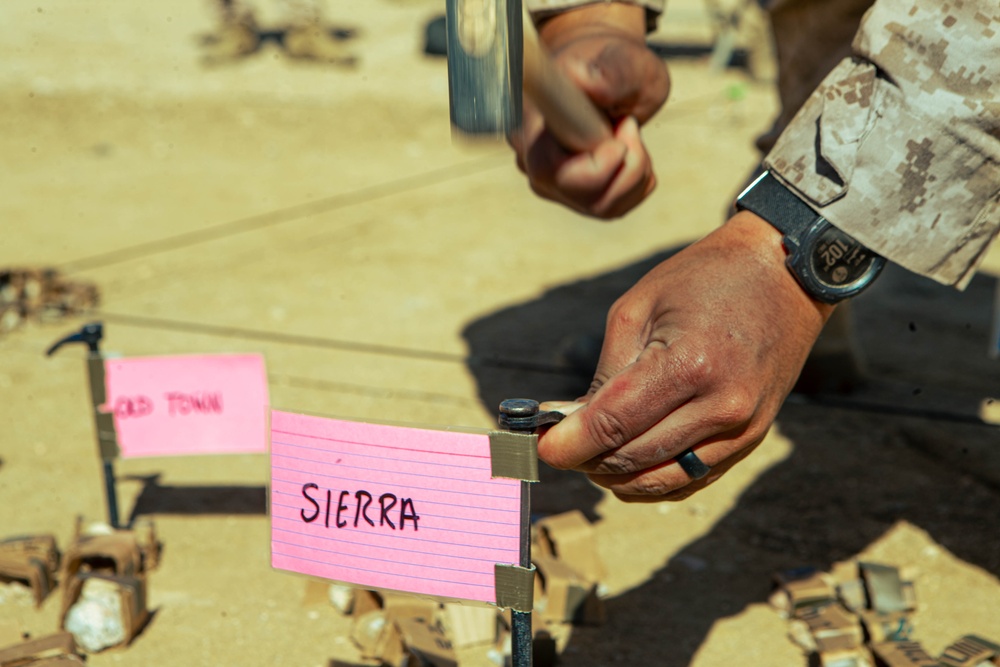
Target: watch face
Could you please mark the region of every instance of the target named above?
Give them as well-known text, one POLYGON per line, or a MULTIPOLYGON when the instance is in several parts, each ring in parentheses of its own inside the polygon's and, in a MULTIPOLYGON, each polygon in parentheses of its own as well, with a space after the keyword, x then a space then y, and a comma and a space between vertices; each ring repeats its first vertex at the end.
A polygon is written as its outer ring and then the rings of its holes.
POLYGON ((853 238, 827 223, 815 239, 812 249, 811 263, 813 276, 821 283, 831 288, 849 288, 860 280, 867 278, 878 256, 853 238))
POLYGON ((874 280, 885 264, 884 258, 870 250, 849 235, 844 233, 822 218, 818 218, 794 244, 794 249, 787 261, 795 276, 811 296, 826 303, 834 303, 861 292, 874 280))

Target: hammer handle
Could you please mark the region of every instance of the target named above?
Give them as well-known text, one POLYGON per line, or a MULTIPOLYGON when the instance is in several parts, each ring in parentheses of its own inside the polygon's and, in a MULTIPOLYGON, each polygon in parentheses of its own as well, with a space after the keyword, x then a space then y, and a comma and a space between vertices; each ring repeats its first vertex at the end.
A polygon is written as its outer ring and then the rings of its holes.
POLYGON ((539 41, 532 20, 525 15, 524 28, 523 85, 525 93, 530 97, 545 119, 547 128, 564 148, 573 152, 589 152, 599 144, 613 135, 608 119, 594 104, 587 95, 570 80, 554 63, 539 41))

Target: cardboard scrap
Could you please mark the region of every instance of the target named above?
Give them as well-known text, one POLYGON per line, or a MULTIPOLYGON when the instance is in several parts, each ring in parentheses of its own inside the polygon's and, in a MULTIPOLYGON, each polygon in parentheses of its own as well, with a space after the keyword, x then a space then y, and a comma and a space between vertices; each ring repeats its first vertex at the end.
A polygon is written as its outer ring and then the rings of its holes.
POLYGON ((115 646, 127 645, 143 628, 149 617, 146 601, 146 582, 144 576, 122 575, 93 572, 77 572, 66 584, 60 617, 61 627, 72 633, 81 647, 91 653, 115 646))
POLYGON ((823 653, 849 650, 861 647, 863 643, 863 636, 860 623, 857 618, 845 609, 838 603, 832 603, 827 605, 810 609, 802 614, 800 618, 808 627, 819 652, 823 653))
POLYGON ((981 667, 985 665, 1000 665, 1000 645, 975 635, 966 635, 950 645, 944 650, 939 659, 942 664, 951 667, 981 667))
POLYGON ((490 644, 496 642, 498 631, 497 609, 489 607, 482 607, 452 603, 446 603, 443 609, 442 618, 447 635, 458 650, 482 644, 490 644))
POLYGON ((60 556, 55 539, 51 534, 38 535, 8 538, 0 541, 0 584, 16 581, 25 583, 32 591, 36 606, 40 606, 56 584, 56 575, 60 562, 60 556))
POLYGON ((385 610, 377 609, 356 616, 351 632, 351 638, 357 646, 363 657, 375 659, 392 664, 397 664, 405 653, 405 649, 398 631, 385 610))
POLYGON ((884 613, 872 610, 863 610, 858 613, 868 641, 874 643, 879 643, 889 641, 901 641, 910 639, 914 631, 913 621, 907 612, 900 612, 884 613))
POLYGON ((58 664, 82 664, 73 634, 66 632, 61 632, 35 639, 27 639, 21 642, 0 649, 0 667, 18 667, 25 666, 38 667, 44 664, 56 664, 56 661, 63 661, 58 664))
POLYGON ((576 510, 539 519, 536 523, 537 535, 535 554, 560 560, 578 573, 584 580, 592 582, 602 582, 606 577, 605 568, 598 554, 592 525, 583 513, 576 510))
MULTIPOLYGON (((70 578, 81 572, 104 572, 122 575, 136 575, 143 573, 144 557, 135 533, 129 530, 117 530, 102 524, 96 524, 86 529, 82 527, 82 518, 78 516, 73 539, 65 555, 64 562, 65 577, 70 578)), ((158 557, 145 560, 158 560, 158 557)))
POLYGON ((775 589, 769 599, 770 604, 785 616, 797 617, 814 608, 832 603, 837 597, 836 587, 830 576, 811 567, 804 567, 777 572, 774 576, 775 589))
POLYGON ((819 663, 821 667, 872 667, 872 659, 868 651, 862 648, 834 651, 819 654, 819 663))
POLYGON ((870 608, 880 612, 887 613, 905 611, 912 609, 905 593, 903 583, 898 569, 891 566, 874 563, 859 563, 859 569, 865 584, 870 608))
POLYGON ((400 614, 395 617, 394 621, 408 649, 422 660, 424 664, 434 667, 459 667, 452 643, 446 633, 443 625, 435 610, 432 614, 410 613, 400 614))
MULTIPOLYGON (((342 613, 350 615, 354 620, 351 636, 364 661, 396 667, 459 667, 459 653, 475 647, 490 648, 491 659, 498 664, 510 665, 510 611, 492 606, 438 602, 390 591, 375 592, 334 583, 329 589, 329 602, 342 613)), ((535 667, 553 665, 568 642, 572 624, 599 624, 605 620, 605 609, 598 593, 604 569, 597 555, 592 526, 581 512, 571 512, 539 520, 533 535, 533 562, 536 567, 533 650, 535 667)), ((353 667, 353 663, 335 660, 330 667, 353 667)))
POLYGON ((871 647, 875 660, 875 664, 881 667, 940 667, 940 663, 934 658, 917 642, 912 640, 900 642, 886 642, 874 644, 871 647))
POLYGON ((541 589, 542 595, 536 597, 536 608, 543 619, 558 622, 597 625, 603 622, 604 618, 603 604, 597 595, 597 583, 588 581, 570 566, 560 560, 544 556, 536 556, 533 560, 536 567, 536 581, 541 582, 535 589, 541 589))
POLYGON ((900 667, 904 665, 937 665, 937 661, 926 662, 919 645, 912 641, 913 625, 910 615, 916 607, 916 596, 910 574, 892 566, 876 563, 858 563, 859 578, 837 583, 830 575, 811 568, 800 568, 779 573, 774 578, 776 589, 769 602, 783 615, 791 618, 788 636, 824 667, 868 667, 874 663, 883 667, 900 667))
POLYGON ((0 269, 0 334, 13 330, 27 320, 53 321, 73 314, 87 312, 99 304, 98 288, 93 283, 67 280, 56 269, 16 268, 0 269))

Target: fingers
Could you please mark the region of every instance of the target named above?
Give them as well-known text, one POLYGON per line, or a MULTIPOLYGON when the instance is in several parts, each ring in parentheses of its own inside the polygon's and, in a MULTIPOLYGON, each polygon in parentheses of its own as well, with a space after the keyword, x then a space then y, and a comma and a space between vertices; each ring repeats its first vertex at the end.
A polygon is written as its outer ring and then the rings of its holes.
MULTIPOLYGON (((679 377, 677 356, 661 344, 653 343, 646 347, 632 363, 616 374, 590 396, 586 404, 547 432, 539 439, 538 450, 540 458, 553 467, 565 469, 583 469, 584 464, 608 452, 615 451, 622 457, 632 456, 632 450, 623 447, 638 439, 676 409, 693 397, 693 389, 675 381, 679 377)), ((660 460, 668 459, 671 454, 665 454, 660 460)))
POLYGON ((632 117, 626 117, 616 129, 615 136, 625 147, 621 168, 606 189, 602 197, 594 204, 593 209, 602 217, 608 219, 620 217, 637 206, 655 189, 656 181, 651 160, 642 142, 637 121, 632 117))
POLYGON ((625 118, 617 127, 613 138, 603 142, 591 152, 572 154, 561 147, 549 133, 538 127, 543 122, 538 115, 526 118, 524 131, 520 137, 512 137, 512 143, 517 150, 519 168, 527 175, 532 189, 542 197, 561 203, 584 214, 603 219, 620 217, 637 206, 654 190, 656 182, 651 159, 642 142, 637 122, 632 118, 625 118))
POLYGON ((611 491, 621 500, 628 502, 654 502, 683 500, 712 484, 754 451, 763 439, 763 435, 746 443, 740 440, 720 440, 694 448, 696 455, 711 468, 711 473, 702 479, 692 480, 673 458, 660 466, 629 475, 611 475, 589 474, 589 478, 596 484, 611 491))

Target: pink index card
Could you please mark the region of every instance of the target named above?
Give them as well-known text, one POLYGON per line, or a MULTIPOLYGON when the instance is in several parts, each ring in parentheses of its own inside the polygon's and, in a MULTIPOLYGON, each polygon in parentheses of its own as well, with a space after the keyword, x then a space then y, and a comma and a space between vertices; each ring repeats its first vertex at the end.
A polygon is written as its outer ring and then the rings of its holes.
POLYGON ((122 458, 137 457, 235 453, 266 453, 266 413, 268 402, 267 382, 264 361, 260 355, 221 355, 190 355, 109 359, 105 361, 107 400, 104 409, 113 413, 122 458))
POLYGON ((490 438, 485 434, 471 434, 342 421, 271 411, 271 468, 272 565, 277 568, 370 588, 386 589, 447 598, 496 603, 494 564, 519 564, 521 481, 491 478, 490 438))

